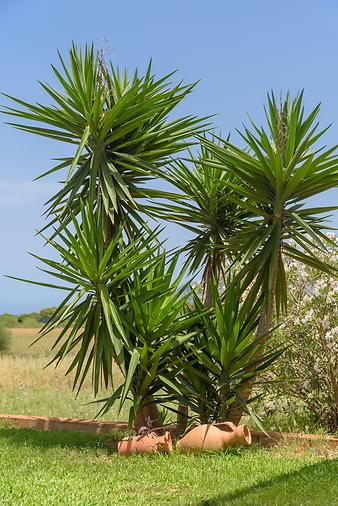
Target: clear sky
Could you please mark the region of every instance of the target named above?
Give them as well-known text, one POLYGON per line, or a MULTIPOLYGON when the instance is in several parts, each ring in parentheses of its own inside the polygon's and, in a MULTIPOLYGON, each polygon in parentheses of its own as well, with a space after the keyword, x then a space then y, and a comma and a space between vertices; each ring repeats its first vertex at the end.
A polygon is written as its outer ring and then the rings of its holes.
MULTIPOLYGON (((322 101, 321 125, 333 124, 325 138, 325 143, 331 145, 338 142, 338 2, 331 0, 285 0, 279 3, 268 0, 169 0, 133 0, 119 1, 59 0, 54 2, 43 0, 0 0, 0 90, 28 101, 41 101, 45 99, 36 80, 53 81, 49 63, 57 63, 56 48, 65 55, 72 41, 82 44, 94 42, 96 48, 109 47, 108 56, 117 64, 132 70, 137 66, 142 69, 152 56, 156 73, 163 74, 178 68, 178 77, 188 81, 202 80, 195 91, 180 109, 180 113, 195 113, 201 116, 216 113, 215 124, 225 134, 241 126, 248 113, 260 123, 262 116, 262 107, 267 91, 273 89, 278 94, 289 90, 294 94, 304 87, 306 104, 310 107, 322 101)), ((57 187, 53 179, 32 183, 33 178, 51 166, 51 158, 70 152, 69 148, 13 129, 0 123, 0 224, 1 238, 0 257, 1 273, 38 279, 43 279, 35 267, 36 262, 26 251, 43 253, 41 241, 34 236, 34 231, 41 223, 42 205, 57 187)), ((30 312, 56 303, 61 294, 46 288, 34 287, 0 277, 0 312, 30 312)), ((170 226, 168 230, 170 245, 183 244, 188 236, 183 230, 170 226)), ((338 203, 338 189, 314 201, 317 205, 338 203)))

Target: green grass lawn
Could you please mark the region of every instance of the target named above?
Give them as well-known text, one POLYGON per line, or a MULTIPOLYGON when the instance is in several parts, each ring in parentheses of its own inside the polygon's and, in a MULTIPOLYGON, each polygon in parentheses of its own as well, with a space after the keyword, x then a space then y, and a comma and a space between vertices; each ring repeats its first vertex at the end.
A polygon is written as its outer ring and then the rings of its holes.
MULTIPOLYGON (((78 433, 62 432, 55 433, 13 428, 6 424, 0 426, 0 505, 44 506, 147 505, 246 505, 273 506, 294 505, 333 506, 337 505, 338 489, 337 479, 338 469, 337 461, 332 459, 332 452, 325 449, 301 450, 295 446, 268 450, 253 448, 220 454, 208 454, 192 456, 179 455, 120 458, 104 445, 112 438, 78 433)), ((72 378, 64 377, 67 363, 56 370, 52 368, 42 369, 51 357, 49 349, 58 332, 32 348, 27 347, 36 335, 33 329, 12 329, 13 339, 10 353, 0 355, 0 412, 7 413, 92 418, 97 412, 97 406, 84 404, 92 399, 90 381, 86 382, 78 400, 71 391, 72 378)), ((105 418, 116 419, 117 414, 111 411, 105 418)), ((126 413, 122 412, 121 418, 126 420, 126 413)))
POLYGON ((148 456, 119 457, 104 446, 110 438, 85 434, 64 432, 52 433, 3 426, 0 430, 1 471, 0 476, 0 505, 68 505, 72 506, 117 505, 216 505, 255 505, 260 506, 307 505, 320 506, 337 504, 338 490, 338 461, 309 453, 297 453, 294 448, 267 450, 253 448, 220 454, 207 454, 191 456, 177 454, 148 456))

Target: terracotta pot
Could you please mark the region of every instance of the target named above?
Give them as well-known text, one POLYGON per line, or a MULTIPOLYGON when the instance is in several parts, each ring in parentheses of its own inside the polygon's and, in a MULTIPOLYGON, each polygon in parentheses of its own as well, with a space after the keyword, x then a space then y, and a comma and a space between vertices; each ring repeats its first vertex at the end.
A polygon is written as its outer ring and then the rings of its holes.
POLYGON ((159 436, 154 432, 147 433, 149 434, 139 436, 126 438, 118 442, 118 454, 121 455, 142 454, 146 454, 158 452, 171 453, 172 451, 172 443, 171 436, 169 432, 165 432, 164 436, 159 436))
MULTIPOLYGON (((194 428, 185 435, 177 444, 177 448, 181 451, 185 452, 192 451, 219 451, 231 446, 250 445, 251 443, 251 435, 250 431, 246 425, 234 426, 234 429, 229 432, 222 430, 211 424, 204 424, 194 428)), ((228 424, 228 428, 232 428, 232 425, 228 424)))

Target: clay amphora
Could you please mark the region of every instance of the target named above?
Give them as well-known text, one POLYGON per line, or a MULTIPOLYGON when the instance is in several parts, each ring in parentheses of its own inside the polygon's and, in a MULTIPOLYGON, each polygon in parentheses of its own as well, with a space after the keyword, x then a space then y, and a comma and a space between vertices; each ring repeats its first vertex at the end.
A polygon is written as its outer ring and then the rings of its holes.
MULTIPOLYGON (((194 428, 185 435, 177 444, 177 448, 181 451, 185 452, 192 451, 219 451, 227 447, 239 445, 251 445, 251 435, 250 431, 246 425, 234 426, 234 430, 227 431, 221 430, 214 425, 210 424, 204 424, 194 428)), ((229 428, 232 429, 229 423, 229 428)))
POLYGON ((172 443, 171 436, 169 432, 165 432, 164 436, 159 436, 154 432, 147 433, 149 434, 139 436, 126 438, 118 442, 118 455, 124 455, 139 454, 154 453, 158 451, 166 453, 172 453, 172 443))

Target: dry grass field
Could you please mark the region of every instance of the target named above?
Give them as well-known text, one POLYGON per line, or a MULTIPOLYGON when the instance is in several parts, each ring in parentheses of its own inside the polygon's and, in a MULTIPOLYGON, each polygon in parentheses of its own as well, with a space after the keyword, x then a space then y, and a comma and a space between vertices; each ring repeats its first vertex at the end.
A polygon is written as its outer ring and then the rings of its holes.
MULTIPOLYGON (((56 369, 54 365, 44 368, 52 358, 51 347, 58 334, 58 329, 31 347, 30 344, 37 338, 38 328, 16 328, 11 330, 12 336, 11 349, 5 354, 0 354, 0 413, 46 416, 53 416, 83 418, 93 418, 99 410, 99 404, 85 404, 93 400, 89 376, 77 398, 72 389, 73 373, 65 377, 65 373, 71 362, 71 358, 67 359, 56 369)), ((104 417, 104 419, 117 419, 117 413, 113 411, 104 417)), ((106 397, 109 392, 103 390, 102 397, 106 397)), ((117 371, 115 380, 119 383, 119 375, 117 371)), ((127 416, 123 412, 122 419, 127 416)))

